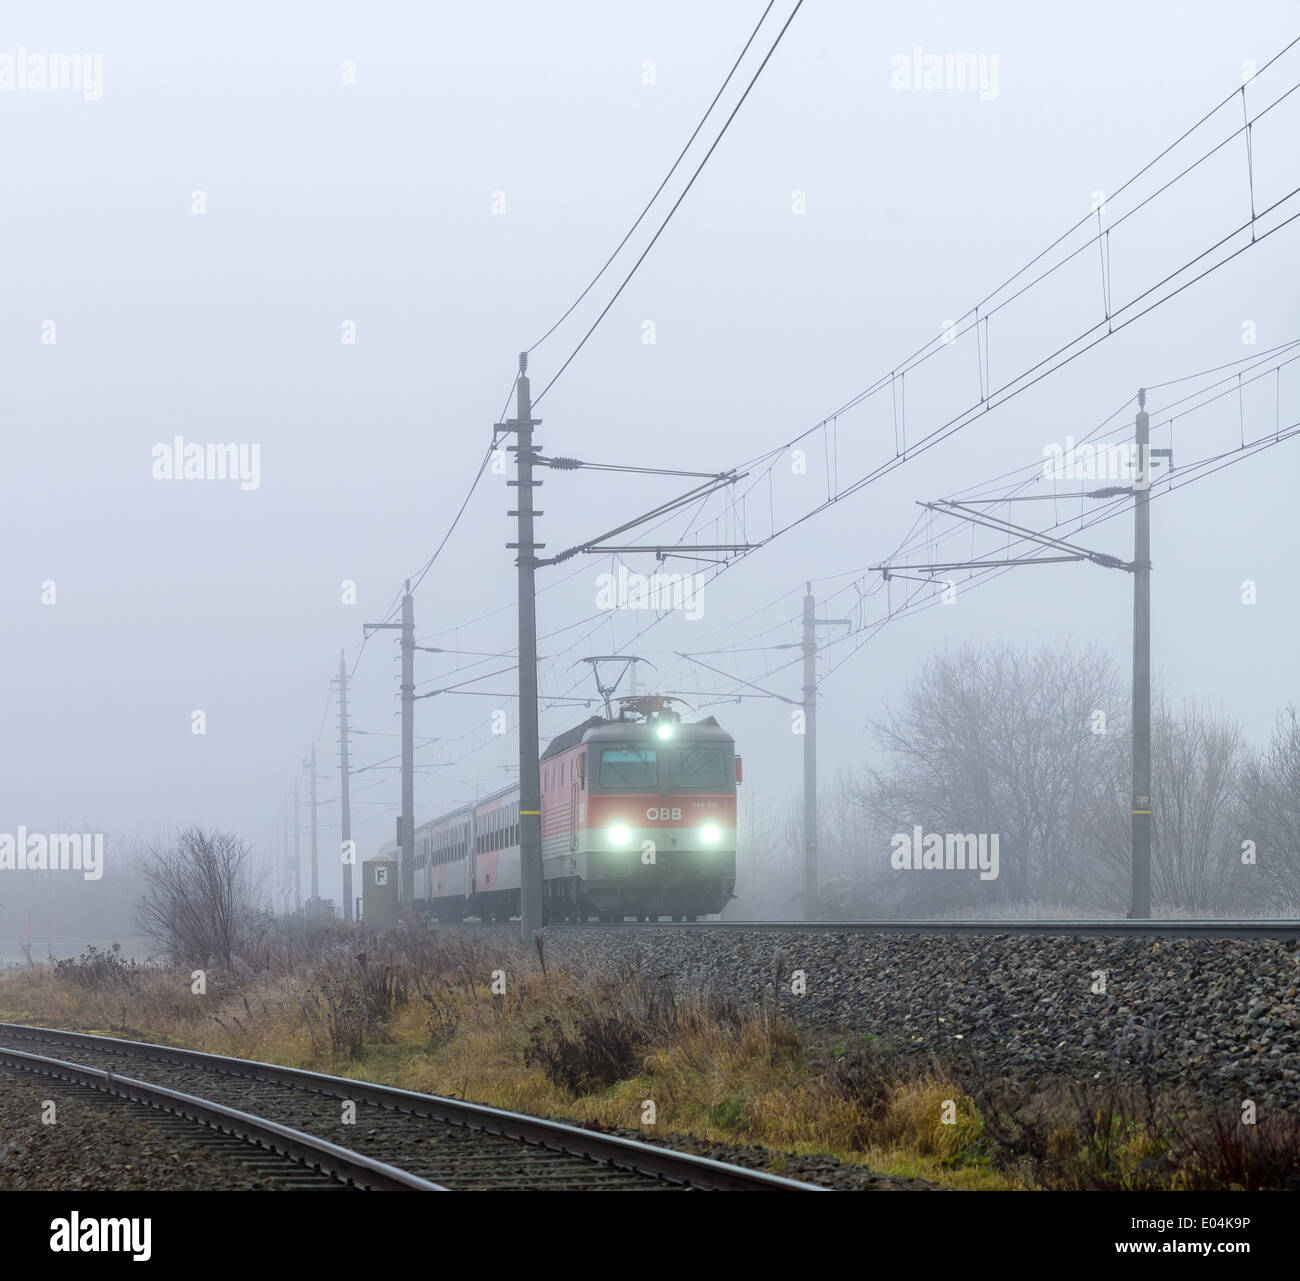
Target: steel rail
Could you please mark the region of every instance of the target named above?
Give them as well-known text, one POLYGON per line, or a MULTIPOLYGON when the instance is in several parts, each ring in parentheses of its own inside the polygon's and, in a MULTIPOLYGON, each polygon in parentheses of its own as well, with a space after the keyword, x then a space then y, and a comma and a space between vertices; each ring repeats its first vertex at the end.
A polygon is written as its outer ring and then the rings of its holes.
POLYGON ((752 921, 647 922, 553 923, 545 928, 559 931, 582 929, 666 929, 690 931, 739 931, 809 933, 952 934, 1066 936, 1073 937, 1175 937, 1233 939, 1300 940, 1300 920, 1291 918, 1253 919, 1109 919, 1041 920, 979 920, 941 921, 912 919, 888 920, 752 921))
POLYGON ((251 1114, 160 1085, 79 1064, 0 1046, 0 1066, 86 1086, 192 1120, 199 1124, 337 1176, 367 1190, 446 1191, 440 1185, 325 1140, 251 1114))
POLYGON ((215 1071, 357 1101, 513 1139, 596 1162, 705 1190, 761 1190, 826 1191, 819 1186, 615 1135, 493 1107, 350 1078, 182 1048, 22 1024, 0 1023, 0 1037, 30 1037, 105 1051, 117 1050, 137 1057, 215 1071))

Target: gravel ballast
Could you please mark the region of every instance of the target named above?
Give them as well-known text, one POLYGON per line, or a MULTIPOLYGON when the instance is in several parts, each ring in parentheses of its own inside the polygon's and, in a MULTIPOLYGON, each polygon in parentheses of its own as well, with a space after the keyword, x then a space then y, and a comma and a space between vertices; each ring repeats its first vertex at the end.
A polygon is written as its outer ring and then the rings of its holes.
MULTIPOLYGON (((781 1014, 807 1032, 818 1061, 866 1039, 928 1073, 938 1064, 966 1082, 1037 1087, 1061 1081, 1155 1084, 1167 1098, 1192 1096, 1208 1109, 1234 1111, 1251 1099, 1262 1120, 1300 1107, 1300 950, 1294 942, 1202 938, 1096 937, 941 932, 928 934, 782 929, 565 926, 546 930, 543 951, 547 964, 579 973, 637 967, 648 980, 669 983, 677 994, 710 993, 742 1006, 771 1001, 775 976, 781 1014)), ((788 1156, 779 1172, 832 1186, 874 1188, 926 1186, 822 1158, 788 1156)), ((294 1091, 279 1120, 338 1139, 338 1101, 294 1091)), ((254 1111, 249 1082, 168 1068, 165 1082, 254 1111)), ((537 955, 519 947, 516 925, 447 928, 446 936, 483 941, 488 957, 500 951, 535 966, 537 955)), ((770 1168, 774 1153, 673 1135, 669 1145, 759 1168, 770 1168)), ((120 1187, 132 1184, 14 1182, 11 1151, 25 1136, 0 1113, 0 1186, 120 1187)), ((23 1102, 27 1149, 36 1147, 40 1109, 28 1098, 23 1102)), ((139 1186, 257 1186, 253 1183, 152 1182, 143 1176, 139 1186)), ((346 1136, 364 1151, 371 1134, 363 1124, 346 1136)), ((0 1076, 0 1104, 8 1110, 12 1079, 0 1076)), ((50 1157, 51 1170, 73 1162, 75 1143, 62 1158, 50 1157)), ((133 1063, 131 1073, 151 1080, 157 1070, 133 1063)))
POLYGON ((742 1003, 762 1001, 779 967, 781 1011, 796 1024, 819 1036, 873 1037, 897 1049, 916 1051, 988 1078, 1010 1077, 1029 1083, 1050 1077, 1142 1079, 1181 1085, 1206 1104, 1237 1108, 1248 1097, 1263 1109, 1300 1106, 1300 953, 1294 943, 1269 940, 1110 938, 953 934, 930 935, 685 929, 565 927, 545 934, 547 960, 583 967, 636 962, 648 974, 670 978, 677 992, 712 991, 742 1003))
POLYGON ((275 1185, 224 1148, 239 1141, 207 1138, 194 1126, 194 1136, 186 1136, 174 1119, 164 1126, 158 1124, 145 1106, 109 1097, 78 1097, 85 1092, 48 1080, 34 1080, 0 1070, 0 1191, 265 1190, 275 1185), (46 1100, 55 1103, 54 1123, 43 1124, 46 1100))
MULTIPOLYGON (((341 1098, 202 1067, 190 1067, 82 1045, 60 1051, 54 1042, 37 1048, 143 1080, 156 1082, 286 1124, 410 1170, 452 1188, 525 1188, 580 1181, 585 1176, 594 1186, 635 1188, 639 1190, 677 1190, 674 1185, 593 1165, 585 1161, 389 1109, 360 1104, 355 1124, 344 1124, 341 1098), (489 1169, 484 1160, 493 1145, 507 1150, 489 1169)), ((590 1126, 576 1118, 556 1118, 574 1125, 695 1154, 757 1170, 773 1170, 789 1178, 844 1190, 927 1190, 935 1186, 922 1179, 879 1174, 863 1166, 829 1157, 776 1153, 761 1146, 719 1143, 679 1133, 657 1138, 639 1130, 590 1126)))

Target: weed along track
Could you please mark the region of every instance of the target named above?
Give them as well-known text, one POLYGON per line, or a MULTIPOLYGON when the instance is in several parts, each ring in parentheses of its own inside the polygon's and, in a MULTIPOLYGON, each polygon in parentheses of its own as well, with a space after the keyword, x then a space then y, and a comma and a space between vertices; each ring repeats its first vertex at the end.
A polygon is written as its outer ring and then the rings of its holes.
MULTIPOLYGON (((359 1158, 371 1171, 390 1170, 424 1190, 820 1190, 815 1185, 574 1126, 471 1103, 287 1067, 128 1040, 6 1023, 0 1026, 0 1062, 42 1059, 47 1072, 78 1070, 83 1083, 130 1078, 130 1088, 142 1093, 157 1087, 282 1133, 359 1158)), ((369 1187, 360 1174, 351 1181, 369 1187)))

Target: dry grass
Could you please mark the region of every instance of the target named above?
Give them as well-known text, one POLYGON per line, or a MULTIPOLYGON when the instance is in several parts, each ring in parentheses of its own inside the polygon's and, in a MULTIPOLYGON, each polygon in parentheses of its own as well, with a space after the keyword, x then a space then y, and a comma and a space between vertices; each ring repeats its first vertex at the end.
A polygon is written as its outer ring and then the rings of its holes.
POLYGON ((1038 1087, 974 1084, 972 1091, 1002 1164, 1029 1186, 1058 1190, 1145 1191, 1300 1189, 1300 1115, 1272 1111, 1247 1125, 1236 1110, 1203 1108, 1182 1091, 1157 1090, 1149 1077, 1136 1083, 1122 1083, 1116 1078, 1083 1084, 1050 1082, 1038 1087))
POLYGON ((979 1136, 978 1116, 960 1091, 944 1079, 896 1079, 874 1051, 810 1053, 794 1029, 770 1010, 741 1010, 714 999, 676 994, 668 980, 629 968, 613 973, 558 970, 522 949, 408 932, 348 949, 329 936, 285 953, 274 967, 241 976, 209 970, 204 995, 191 993, 191 974, 148 967, 46 966, 0 973, 0 1018, 125 1035, 343 1074, 543 1115, 562 1116, 664 1137, 674 1132, 798 1153, 826 1153, 879 1170, 939 1179, 958 1186, 1007 1186, 998 1174, 969 1160, 979 1136), (956 1125, 941 1123, 946 1100, 955 1100, 956 1125))
POLYGON ((885 1173, 925 1178, 959 1188, 1276 1186, 1294 1167, 1300 1125, 1251 1130, 1170 1110, 1151 1096, 1041 1089, 1030 1097, 972 1082, 968 1092, 937 1062, 900 1061, 871 1037, 836 1045, 809 1043, 771 1007, 739 1009, 722 1000, 675 993, 668 976, 644 974, 639 968, 558 970, 524 948, 419 929, 365 939, 329 930, 276 943, 268 964, 257 972, 208 972, 204 994, 193 993, 191 974, 106 960, 102 952, 73 963, 0 972, 0 1018, 126 1035, 352 1076, 527 1112, 638 1130, 661 1138, 673 1133, 800 1154, 827 1154, 885 1173))

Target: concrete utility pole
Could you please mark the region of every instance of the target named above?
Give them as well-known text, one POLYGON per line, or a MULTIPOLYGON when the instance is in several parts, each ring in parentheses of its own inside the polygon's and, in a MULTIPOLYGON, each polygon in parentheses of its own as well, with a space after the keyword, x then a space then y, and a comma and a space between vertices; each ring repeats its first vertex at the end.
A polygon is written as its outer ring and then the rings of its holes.
POLYGON ((805 860, 804 865, 804 919, 812 921, 819 917, 817 756, 816 721, 817 678, 816 671, 816 627, 821 626, 850 625, 852 620, 815 618, 816 602, 810 580, 806 585, 802 616, 803 630, 802 640, 803 672, 802 705, 804 716, 804 773, 803 790, 805 860))
POLYGON ((413 601, 409 579, 405 583, 400 623, 364 624, 363 633, 379 630, 400 630, 401 664, 400 693, 401 697, 402 775, 402 812, 397 821, 397 838, 401 853, 399 902, 407 911, 413 908, 415 883, 414 868, 413 733, 414 697, 414 653, 416 648, 414 634, 413 601))
POLYGON ((301 892, 300 792, 299 780, 295 775, 293 797, 293 840, 295 912, 300 912, 302 907, 301 892))
POLYGON ((414 648, 413 598, 407 579, 402 604, 401 643, 402 827, 401 874, 401 899, 406 910, 413 910, 415 885, 414 866, 415 855, 413 782, 414 648))
POLYGON ((816 686, 815 598, 811 592, 811 582, 807 582, 803 606, 803 634, 802 638, 803 678, 802 696, 804 717, 803 770, 804 843, 805 847, 804 874, 804 920, 816 920, 818 891, 817 839, 816 686))
POLYGON ((310 817, 311 896, 314 906, 319 904, 318 858, 317 783, 316 748, 313 746, 309 762, 303 762, 310 770, 310 789, 309 793, 310 817))
MULTIPOLYGON (((1151 449, 1145 389, 1139 389, 1132 485, 1107 486, 1086 491, 1079 497, 1107 500, 1132 493, 1134 501, 1134 560, 1129 562, 993 516, 984 511, 972 509, 972 504, 983 504, 1058 500, 1054 494, 922 503, 924 508, 947 513, 1063 554, 1049 556, 1015 557, 999 560, 987 558, 906 566, 910 571, 934 573, 965 569, 987 570, 991 567, 1085 561, 1134 574, 1132 705, 1132 783, 1130 824, 1131 844, 1131 898, 1128 919, 1150 919, 1151 909, 1151 854, 1153 822, 1151 804, 1151 731, 1150 492, 1156 456, 1166 458, 1173 469, 1172 448, 1151 449)), ((888 580, 895 567, 876 566, 888 580)))
POLYGON ((1150 918, 1150 887, 1152 825, 1151 798, 1151 706, 1150 521, 1149 504, 1152 469, 1148 419, 1144 389, 1138 392, 1139 409, 1135 423, 1134 544, 1133 576, 1134 599, 1132 718, 1131 894, 1130 920, 1150 918))
POLYGON ((543 514, 534 510, 532 489, 542 483, 533 479, 534 460, 539 447, 533 444, 532 429, 541 422, 531 418, 531 393, 527 374, 527 353, 520 353, 516 416, 497 428, 515 433, 517 444, 507 447, 516 453, 517 479, 506 483, 517 488, 517 508, 506 513, 517 518, 517 540, 506 547, 517 550, 518 588, 518 636, 521 892, 520 932, 522 940, 529 945, 543 927, 543 874, 541 841, 537 693, 537 666, 535 596, 536 552, 546 545, 534 542, 534 518, 543 514))
POLYGON ((353 918, 352 877, 352 863, 350 813, 348 718, 347 694, 348 678, 344 654, 341 650, 339 668, 340 737, 341 825, 342 852, 344 860, 342 868, 343 888, 343 919, 350 922, 353 918))
POLYGON ((289 914, 293 910, 295 893, 295 866, 292 852, 290 814, 290 793, 286 791, 282 796, 281 817, 281 840, 283 855, 283 896, 285 913, 289 914))
POLYGON ((287 793, 282 799, 282 824, 283 868, 281 881, 283 901, 287 911, 288 905, 293 899, 296 890, 295 865, 290 856, 290 835, 288 798, 287 793))

